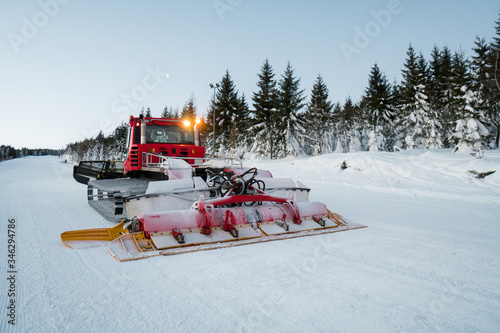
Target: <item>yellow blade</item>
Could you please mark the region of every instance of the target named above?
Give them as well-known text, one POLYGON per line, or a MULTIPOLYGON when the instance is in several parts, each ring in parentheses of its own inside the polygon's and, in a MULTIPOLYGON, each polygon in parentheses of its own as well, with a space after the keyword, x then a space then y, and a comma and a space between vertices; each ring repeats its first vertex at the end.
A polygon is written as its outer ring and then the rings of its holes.
POLYGON ((128 231, 122 228, 126 221, 122 221, 122 222, 111 228, 103 228, 82 230, 70 231, 65 232, 61 234, 61 239, 63 243, 69 247, 74 248, 81 248, 106 245, 111 241, 119 237, 128 231))

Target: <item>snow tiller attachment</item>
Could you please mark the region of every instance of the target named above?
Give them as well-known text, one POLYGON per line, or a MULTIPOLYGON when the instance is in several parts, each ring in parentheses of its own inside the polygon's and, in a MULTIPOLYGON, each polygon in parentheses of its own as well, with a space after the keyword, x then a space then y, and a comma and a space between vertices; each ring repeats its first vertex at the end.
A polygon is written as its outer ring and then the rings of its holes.
POLYGON ((253 176, 250 181, 237 176, 222 184, 219 188, 225 188, 225 195, 217 198, 205 200, 203 194, 189 209, 142 213, 131 219, 125 220, 113 228, 105 229, 95 229, 65 232, 61 235, 62 243, 73 248, 80 248, 103 245, 107 245, 113 256, 120 261, 134 260, 161 255, 168 255, 285 239, 362 228, 363 226, 349 222, 339 215, 331 212, 320 202, 297 202, 291 188, 291 196, 285 197, 271 195, 251 185, 252 180, 256 184, 253 176))

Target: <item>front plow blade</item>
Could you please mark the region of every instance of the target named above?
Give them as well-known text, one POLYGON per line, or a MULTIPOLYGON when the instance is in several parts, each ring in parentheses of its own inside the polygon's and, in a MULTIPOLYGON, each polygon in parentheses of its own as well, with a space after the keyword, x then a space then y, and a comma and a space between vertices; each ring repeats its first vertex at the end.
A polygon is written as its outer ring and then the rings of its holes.
POLYGON ((241 242, 255 239, 262 236, 261 232, 255 230, 250 226, 237 227, 238 233, 238 239, 220 228, 213 228, 212 232, 208 236, 199 232, 201 230, 181 230, 184 234, 185 242, 181 244, 177 241, 171 232, 152 233, 149 239, 145 238, 144 233, 126 234, 114 240, 109 243, 109 250, 114 257, 119 261, 125 261, 141 259, 163 255, 169 255, 234 246, 241 242))
POLYGON ((162 255, 169 255, 258 243, 351 230, 365 227, 346 220, 342 217, 329 211, 324 204, 317 202, 296 202, 289 198, 274 197, 266 194, 238 195, 204 201, 203 195, 192 209, 146 213, 140 214, 127 223, 128 228, 124 229, 125 221, 111 229, 96 229, 66 232, 61 235, 62 243, 74 248, 80 248, 92 246, 107 245, 112 255, 119 261, 135 260, 162 255))
POLYGON ((144 233, 127 234, 123 235, 109 243, 109 249, 112 255, 119 261, 126 261, 142 259, 157 256, 163 256, 225 248, 229 247, 262 243, 271 241, 318 235, 356 229, 365 228, 365 226, 350 222, 337 214, 330 213, 324 228, 312 219, 301 223, 302 229, 290 222, 291 228, 287 231, 274 222, 261 223, 256 230, 250 225, 237 226, 238 234, 237 239, 220 228, 214 228, 209 235, 202 234, 199 230, 181 230, 185 236, 185 243, 180 245, 171 232, 152 233, 149 239, 145 238, 144 233), (270 232, 270 227, 274 227, 275 232, 270 232))
POLYGON ((122 222, 112 228, 103 228, 82 230, 70 231, 65 232, 61 234, 61 239, 63 243, 67 246, 71 248, 78 249, 90 247, 101 246, 109 244, 109 242, 121 236, 124 231, 123 227, 126 221, 122 221, 122 222))

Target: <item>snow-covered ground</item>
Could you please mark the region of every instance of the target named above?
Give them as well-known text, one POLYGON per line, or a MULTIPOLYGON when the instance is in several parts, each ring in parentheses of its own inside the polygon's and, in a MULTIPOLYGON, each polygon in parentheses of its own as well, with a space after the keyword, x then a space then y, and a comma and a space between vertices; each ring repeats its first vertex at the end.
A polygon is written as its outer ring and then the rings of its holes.
POLYGON ((291 332, 498 332, 500 325, 500 151, 487 151, 485 160, 474 160, 472 156, 441 151, 421 151, 336 154, 300 159, 246 161, 245 165, 268 169, 277 177, 292 177, 311 187, 311 200, 324 202, 329 209, 369 228, 338 233, 129 262, 118 262, 103 248, 76 250, 65 247, 60 240, 60 233, 69 230, 113 226, 89 207, 86 201, 86 187, 72 180, 72 166, 54 157, 29 157, 0 163, 0 301, 0 331, 39 332, 252 332, 270 331, 291 332), (15 219, 15 282, 9 281, 8 234, 8 219, 15 219), (15 326, 8 324, 9 288, 15 287, 15 326), (499 171, 480 181, 467 171, 499 171), (344 159, 349 167, 345 170, 339 169, 344 159))

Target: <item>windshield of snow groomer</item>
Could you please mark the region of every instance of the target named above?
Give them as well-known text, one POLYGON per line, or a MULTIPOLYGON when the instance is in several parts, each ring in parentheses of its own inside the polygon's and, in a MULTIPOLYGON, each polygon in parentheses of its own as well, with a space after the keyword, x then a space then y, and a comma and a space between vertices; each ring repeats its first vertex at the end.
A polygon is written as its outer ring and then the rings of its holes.
POLYGON ((194 144, 194 134, 192 128, 177 126, 170 126, 148 125, 146 133, 147 143, 166 143, 189 144, 194 144))

